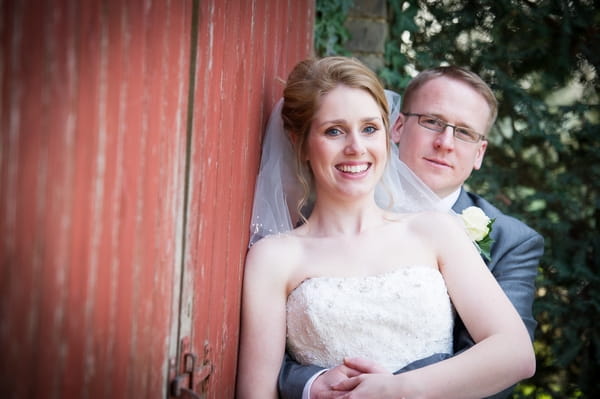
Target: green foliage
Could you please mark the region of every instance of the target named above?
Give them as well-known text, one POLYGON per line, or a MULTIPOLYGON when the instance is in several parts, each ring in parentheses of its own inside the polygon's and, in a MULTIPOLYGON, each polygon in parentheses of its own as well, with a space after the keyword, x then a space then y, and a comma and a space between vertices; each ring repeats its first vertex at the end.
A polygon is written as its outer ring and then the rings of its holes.
POLYGON ((353 4, 353 0, 318 0, 316 3, 316 17, 314 35, 314 43, 315 53, 320 56, 339 55, 349 55, 348 51, 344 49, 343 44, 349 37, 349 33, 344 24, 349 10, 353 4))
POLYGON ((409 78, 409 72, 446 63, 466 66, 478 73, 491 84, 500 101, 499 118, 492 132, 484 167, 469 180, 469 186, 508 213, 528 223, 545 237, 545 253, 541 262, 537 298, 534 309, 539 325, 536 335, 537 371, 533 378, 521 383, 514 397, 559 398, 600 397, 600 386, 595 379, 600 368, 600 329, 595 327, 600 319, 600 262, 598 258, 600 217, 600 121, 599 92, 600 55, 597 49, 600 42, 600 10, 594 1, 534 0, 477 1, 461 0, 433 1, 389 1, 387 10, 391 13, 390 36, 386 49, 386 67, 380 74, 388 87, 402 92, 409 78))
MULTIPOLYGON (((596 326, 600 317, 600 233, 600 128, 599 86, 600 62, 600 7, 594 0, 387 0, 390 22, 384 69, 379 73, 387 87, 401 93, 415 71, 442 64, 463 65, 480 74, 493 88, 500 102, 499 118, 492 132, 484 167, 469 180, 469 186, 506 212, 526 222, 545 237, 545 253, 541 261, 534 312, 539 324, 536 334, 537 373, 534 377, 520 384, 514 394, 514 398, 600 398, 600 385, 596 381, 600 363, 600 329, 596 326)), ((340 0, 317 0, 317 22, 315 36, 315 48, 318 55, 349 54, 341 47, 348 36, 343 24, 351 2, 340 0)))

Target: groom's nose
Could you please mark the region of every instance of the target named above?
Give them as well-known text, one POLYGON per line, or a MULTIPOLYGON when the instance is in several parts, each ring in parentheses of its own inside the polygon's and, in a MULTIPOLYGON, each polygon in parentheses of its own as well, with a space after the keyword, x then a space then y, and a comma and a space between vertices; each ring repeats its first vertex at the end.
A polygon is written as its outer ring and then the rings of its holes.
POLYGON ((434 145, 437 149, 452 150, 454 147, 455 141, 453 128, 447 125, 443 131, 436 134, 434 141, 434 145))

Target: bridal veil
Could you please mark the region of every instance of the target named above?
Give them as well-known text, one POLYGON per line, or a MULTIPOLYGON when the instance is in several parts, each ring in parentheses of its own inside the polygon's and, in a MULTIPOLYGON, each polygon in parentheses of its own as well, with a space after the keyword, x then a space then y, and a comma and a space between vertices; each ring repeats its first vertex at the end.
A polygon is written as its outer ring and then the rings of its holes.
MULTIPOLYGON (((276 105, 270 116, 263 141, 261 163, 256 184, 251 225, 250 246, 266 235, 282 233, 292 230, 301 219, 297 207, 302 195, 302 187, 295 173, 295 157, 292 145, 288 135, 284 130, 281 115, 283 98, 276 105)), ((390 156, 383 177, 376 189, 376 201, 382 208, 400 212, 415 212, 429 210, 440 210, 439 199, 399 158, 397 146, 392 143, 390 156)), ((386 89, 386 96, 390 112, 390 128, 392 127, 400 111, 400 95, 386 89)), ((390 140, 390 132, 387 132, 390 140)))

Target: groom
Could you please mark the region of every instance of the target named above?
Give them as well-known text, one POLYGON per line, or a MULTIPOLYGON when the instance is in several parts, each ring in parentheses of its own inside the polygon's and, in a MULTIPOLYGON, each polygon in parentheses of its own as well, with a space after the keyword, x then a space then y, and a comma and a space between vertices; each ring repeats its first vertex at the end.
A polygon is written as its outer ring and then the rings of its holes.
MULTIPOLYGON (((543 237, 521 222, 504 214, 485 200, 464 190, 463 185, 473 170, 480 169, 487 146, 487 135, 497 116, 497 101, 489 86, 477 75, 465 69, 454 67, 440 67, 421 72, 410 82, 403 96, 402 111, 392 129, 392 138, 399 146, 399 156, 442 200, 444 205, 458 213, 471 206, 480 207, 489 218, 495 218, 491 234, 494 241, 491 251, 491 261, 487 262, 489 268, 523 320, 532 339, 536 324, 532 312, 538 262, 543 253, 543 237)), ((355 372, 343 364, 324 372, 319 366, 301 366, 286 355, 279 377, 280 397, 284 399, 312 399, 335 398, 340 392, 331 391, 330 387, 355 372)), ((470 348, 474 343, 461 320, 457 316, 454 333, 454 354, 470 348)), ((449 354, 435 354, 429 357, 410 364, 397 372, 402 372, 421 367, 448 358, 449 354)), ((362 364, 363 371, 376 371, 371 362, 365 360, 362 364)), ((509 388, 492 398, 507 398, 513 389, 509 388)))

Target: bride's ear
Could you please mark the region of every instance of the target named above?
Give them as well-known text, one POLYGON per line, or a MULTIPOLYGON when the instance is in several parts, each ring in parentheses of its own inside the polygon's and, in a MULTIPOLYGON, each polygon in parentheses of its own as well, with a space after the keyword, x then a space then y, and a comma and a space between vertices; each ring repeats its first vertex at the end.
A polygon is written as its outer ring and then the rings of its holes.
POLYGON ((297 135, 293 132, 289 132, 288 135, 290 141, 293 147, 295 148, 297 141, 297 135))
MULTIPOLYGON (((288 136, 294 150, 295 151, 296 151, 296 147, 298 143, 298 135, 293 132, 290 132, 288 136)), ((307 157, 305 155, 302 160, 303 161, 307 161, 307 157)))

